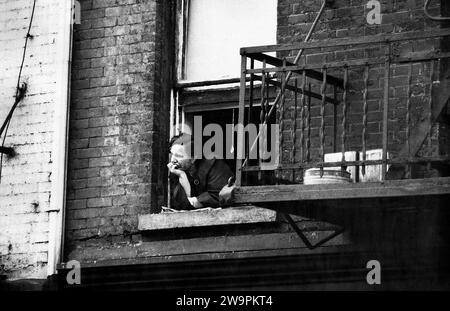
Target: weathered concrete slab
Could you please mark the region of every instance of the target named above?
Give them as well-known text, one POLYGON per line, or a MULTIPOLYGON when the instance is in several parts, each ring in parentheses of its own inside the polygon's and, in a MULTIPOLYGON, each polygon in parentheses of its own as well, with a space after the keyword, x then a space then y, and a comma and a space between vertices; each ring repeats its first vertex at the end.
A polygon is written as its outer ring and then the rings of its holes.
POLYGON ((236 224, 276 222, 276 211, 268 209, 251 206, 248 207, 234 207, 222 209, 205 209, 194 211, 184 211, 164 213, 140 215, 139 218, 138 229, 142 231, 147 230, 154 230, 180 228, 191 227, 195 227, 236 224))

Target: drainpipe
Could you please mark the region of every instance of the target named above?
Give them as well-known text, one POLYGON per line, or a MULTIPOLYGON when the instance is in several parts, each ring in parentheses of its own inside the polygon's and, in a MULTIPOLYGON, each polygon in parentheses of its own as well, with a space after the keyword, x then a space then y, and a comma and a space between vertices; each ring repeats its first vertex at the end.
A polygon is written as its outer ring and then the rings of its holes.
POLYGON ((70 79, 73 16, 74 0, 63 0, 59 2, 59 8, 58 33, 56 40, 57 52, 57 66, 58 70, 56 84, 56 97, 53 121, 53 136, 52 161, 51 187, 50 208, 45 211, 49 213, 49 235, 48 254, 47 275, 50 276, 57 273, 57 265, 61 262, 63 255, 65 209, 66 177, 68 141, 68 129, 69 111, 70 79))

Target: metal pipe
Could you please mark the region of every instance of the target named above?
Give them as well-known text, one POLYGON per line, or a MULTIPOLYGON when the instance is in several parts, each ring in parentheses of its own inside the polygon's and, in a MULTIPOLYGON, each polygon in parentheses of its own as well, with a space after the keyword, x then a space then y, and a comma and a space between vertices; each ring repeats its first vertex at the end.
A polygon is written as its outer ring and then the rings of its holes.
POLYGON ((58 53, 57 57, 58 61, 59 71, 56 84, 58 103, 55 107, 54 116, 54 126, 53 151, 54 157, 52 167, 51 199, 49 209, 44 210, 49 214, 49 232, 48 255, 47 272, 48 276, 52 275, 57 273, 57 266, 64 258, 65 215, 67 174, 69 118, 70 78, 71 59, 72 55, 73 23, 73 14, 74 2, 71 0, 61 1, 61 12, 59 22, 59 31, 57 41, 61 46, 58 47, 58 53))

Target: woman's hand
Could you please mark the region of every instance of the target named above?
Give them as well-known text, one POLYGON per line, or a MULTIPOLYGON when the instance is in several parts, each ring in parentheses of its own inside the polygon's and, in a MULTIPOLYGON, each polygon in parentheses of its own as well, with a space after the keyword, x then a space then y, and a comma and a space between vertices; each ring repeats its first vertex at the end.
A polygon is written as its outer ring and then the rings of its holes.
POLYGON ((182 186, 188 198, 189 197, 191 196, 191 188, 186 172, 180 169, 178 169, 174 163, 171 162, 167 164, 167 168, 168 167, 170 173, 172 173, 178 177, 180 185, 182 186))
POLYGON ((203 206, 198 200, 196 197, 188 197, 188 199, 191 205, 195 208, 202 208, 203 206))
POLYGON ((169 172, 179 177, 186 175, 186 173, 184 171, 177 168, 176 164, 175 164, 171 162, 167 164, 167 166, 169 170, 169 172))

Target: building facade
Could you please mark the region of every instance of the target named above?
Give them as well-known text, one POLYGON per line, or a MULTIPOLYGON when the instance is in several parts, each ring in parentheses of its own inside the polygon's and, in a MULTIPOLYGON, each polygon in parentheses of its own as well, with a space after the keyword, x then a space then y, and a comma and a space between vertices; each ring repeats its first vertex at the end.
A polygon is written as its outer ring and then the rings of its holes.
MULTIPOLYGON (((448 192, 418 198, 394 199, 375 197, 370 200, 329 200, 310 205, 310 209, 295 212, 302 203, 259 204, 220 211, 192 212, 186 215, 160 213, 162 206, 167 206, 167 182, 168 140, 180 129, 179 124, 190 125, 195 116, 202 116, 205 123, 237 123, 239 110, 240 47, 296 44, 304 41, 322 5, 320 0, 297 1, 283 0, 249 1, 245 4, 229 1, 173 0, 81 0, 76 4, 37 0, 21 81, 27 81, 28 88, 11 121, 5 144, 14 148, 17 155, 3 159, 0 189, 0 245, 3 274, 7 281, 38 279, 40 288, 51 285, 61 289, 93 288, 202 289, 391 289, 448 288, 446 213, 443 208, 448 192), (370 260, 378 260, 383 270, 383 284, 374 286, 367 283, 370 260), (81 284, 67 284, 66 276, 74 259, 81 264, 81 284), (293 215, 293 221, 312 245, 332 237, 319 247, 309 247, 282 215, 287 211, 293 215), (221 222, 221 217, 234 217, 235 222, 221 222), (206 215, 212 219, 211 223, 201 223, 206 215), (56 27, 53 20, 59 20, 62 26, 56 27)), ((373 1, 329 0, 310 40, 322 41, 415 32, 448 30, 448 22, 431 20, 424 12, 423 0, 373 1)), ((366 107, 362 93, 345 94, 350 104, 346 112, 347 150, 361 150, 360 131, 367 131, 367 149, 379 148, 383 124, 383 71, 374 68, 366 82, 362 70, 349 71, 348 78, 354 85, 367 85, 366 107)), ((33 0, 0 1, 2 56, 2 120, 14 100, 15 84, 33 0)), ((408 85, 408 65, 391 67, 390 88, 394 108, 389 111, 390 146, 402 146, 406 136, 404 100, 408 85)), ((414 84, 413 123, 429 113, 430 85, 425 79, 433 72, 436 81, 444 82, 447 64, 443 59, 434 70, 428 65, 414 67, 410 84, 414 84)), ((385 56, 383 51, 371 51, 349 47, 336 50, 321 48, 305 51, 305 66, 385 56)), ((288 162, 296 137, 292 132, 300 118, 294 115, 295 98, 287 97, 281 117, 281 162, 288 162)), ((438 156, 448 156, 448 119, 444 108, 420 152, 438 156)), ((447 49, 445 37, 392 46, 391 55, 409 57, 447 49)), ((332 108, 320 111, 321 97, 311 102, 311 156, 321 156, 321 113, 332 119, 332 108)), ((446 167, 417 166, 413 178, 446 177, 446 167)), ((326 153, 336 152, 332 138, 343 136, 339 130, 326 127, 324 140, 326 153)), ((430 5, 430 13, 448 16, 449 4, 442 0, 430 5)), ((302 171, 294 170, 276 176, 281 180, 302 181, 302 171)), ((295 54, 282 51, 272 55, 293 63, 295 54)), ((311 83, 310 91, 320 95, 322 83, 311 83)), ((267 87, 267 98, 275 98, 276 88, 267 87)), ((265 96, 257 84, 255 102, 265 96)), ((341 124, 344 115, 338 107, 337 123, 341 124)))

